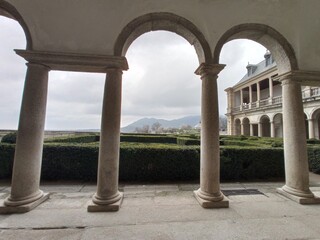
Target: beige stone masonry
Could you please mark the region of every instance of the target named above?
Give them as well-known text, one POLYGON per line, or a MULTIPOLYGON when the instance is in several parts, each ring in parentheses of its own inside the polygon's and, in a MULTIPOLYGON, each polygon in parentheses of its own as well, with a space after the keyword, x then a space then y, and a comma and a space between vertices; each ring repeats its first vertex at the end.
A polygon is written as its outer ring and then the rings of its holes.
POLYGON ((201 76, 202 83, 201 106, 201 145, 200 168, 200 187, 194 194, 200 205, 205 208, 229 207, 229 202, 222 193, 220 189, 220 162, 219 139, 219 120, 218 103, 217 80, 219 72, 225 67, 225 65, 215 64, 208 64, 202 63, 195 73, 201 76))

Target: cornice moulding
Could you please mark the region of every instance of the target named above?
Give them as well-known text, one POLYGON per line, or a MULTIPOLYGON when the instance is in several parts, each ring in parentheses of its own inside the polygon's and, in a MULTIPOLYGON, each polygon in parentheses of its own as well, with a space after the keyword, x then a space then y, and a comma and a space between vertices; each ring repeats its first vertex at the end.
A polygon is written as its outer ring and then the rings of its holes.
POLYGON ((128 64, 126 58, 117 56, 101 55, 78 54, 70 53, 48 52, 41 51, 19 50, 14 50, 18 55, 22 57, 30 63, 40 64, 48 67, 52 70, 68 71, 85 72, 106 73, 110 69, 115 69, 128 70, 128 64))

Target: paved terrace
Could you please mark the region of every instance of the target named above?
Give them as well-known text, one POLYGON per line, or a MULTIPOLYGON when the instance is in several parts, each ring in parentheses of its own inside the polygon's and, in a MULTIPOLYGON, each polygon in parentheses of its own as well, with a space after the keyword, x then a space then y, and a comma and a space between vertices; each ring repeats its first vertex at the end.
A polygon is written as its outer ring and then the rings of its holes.
MULTIPOLYGON (((249 193, 248 189, 256 189, 262 193, 255 192, 251 195, 229 195, 230 209, 202 209, 193 196, 192 191, 198 188, 198 184, 169 184, 149 185, 121 184, 121 190, 126 194, 120 212, 98 213, 88 213, 86 209, 87 204, 96 190, 96 186, 91 184, 73 183, 55 183, 43 183, 42 189, 52 193, 50 199, 31 212, 23 214, 0 215, 0 239, 75 239, 154 239, 158 240, 179 239, 183 240, 220 239, 320 239, 320 205, 300 205, 277 194, 274 189, 283 185, 283 183, 222 183, 222 190, 239 190, 243 193, 249 193)), ((320 176, 310 174, 311 189, 320 197, 320 176)), ((9 193, 9 184, 1 182, 0 187, 0 199, 5 198, 9 193)), ((239 194, 239 191, 225 191, 229 194, 239 194)))

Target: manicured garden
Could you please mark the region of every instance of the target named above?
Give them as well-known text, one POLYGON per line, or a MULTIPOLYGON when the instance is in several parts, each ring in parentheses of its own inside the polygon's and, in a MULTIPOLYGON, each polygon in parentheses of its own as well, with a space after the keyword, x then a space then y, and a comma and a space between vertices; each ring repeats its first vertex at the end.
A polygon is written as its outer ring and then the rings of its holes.
MULTIPOLYGON (((200 135, 175 135, 123 134, 121 136, 119 179, 123 181, 174 181, 198 180, 200 173, 200 135)), ((281 138, 267 138, 236 136, 220 136, 221 181, 253 180, 279 180, 284 178, 284 166, 283 143, 281 138)), ((46 139, 43 150, 42 179, 49 180, 89 180, 96 181, 99 146, 99 136, 94 134, 69 136, 61 138, 54 138, 46 139)), ((10 178, 14 154, 15 144, 15 136, 5 136, 0 144, 0 178, 10 178)), ((308 140, 308 151, 310 170, 316 173, 320 173, 320 140, 308 140)))

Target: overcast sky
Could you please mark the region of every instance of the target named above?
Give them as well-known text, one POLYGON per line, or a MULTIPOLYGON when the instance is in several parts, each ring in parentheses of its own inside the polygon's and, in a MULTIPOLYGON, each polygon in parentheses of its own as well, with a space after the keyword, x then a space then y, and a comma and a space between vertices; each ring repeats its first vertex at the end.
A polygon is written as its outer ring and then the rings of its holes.
MULTIPOLYGON (((129 49, 126 56, 128 60, 130 69, 123 76, 122 117, 122 127, 143 117, 152 117, 168 119, 173 119, 191 115, 200 115, 200 100, 201 80, 194 73, 199 64, 194 48, 183 38, 173 33, 161 31, 146 33, 135 40, 129 49)), ((47 109, 46 129, 50 130, 67 129, 99 129, 100 125, 103 91, 105 79, 105 74, 64 72, 51 71, 49 77, 49 87, 47 109)), ((26 68, 25 61, 14 53, 12 49, 25 49, 26 44, 24 33, 20 26, 14 21, 0 16, 0 129, 17 129, 26 68)), ((224 90, 238 82, 246 72, 246 63, 257 63, 261 61, 266 50, 263 46, 248 40, 234 40, 224 45, 221 56, 221 62, 228 65, 220 74, 218 79, 219 97, 219 110, 221 115, 226 112, 226 94, 224 90)))

